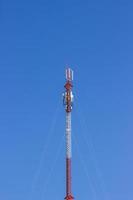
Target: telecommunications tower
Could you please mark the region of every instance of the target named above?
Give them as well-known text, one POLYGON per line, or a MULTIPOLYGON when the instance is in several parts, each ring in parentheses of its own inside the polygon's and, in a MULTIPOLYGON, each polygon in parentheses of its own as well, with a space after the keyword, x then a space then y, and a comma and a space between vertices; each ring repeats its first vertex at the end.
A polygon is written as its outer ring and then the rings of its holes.
POLYGON ((74 198, 72 194, 72 189, 71 184, 72 186, 71 171, 72 157, 71 140, 71 115, 73 104, 73 95, 72 91, 73 85, 72 83, 73 79, 73 71, 69 68, 67 69, 66 70, 66 83, 64 87, 65 87, 65 91, 63 95, 63 103, 65 107, 66 115, 66 195, 65 200, 73 200, 74 198))

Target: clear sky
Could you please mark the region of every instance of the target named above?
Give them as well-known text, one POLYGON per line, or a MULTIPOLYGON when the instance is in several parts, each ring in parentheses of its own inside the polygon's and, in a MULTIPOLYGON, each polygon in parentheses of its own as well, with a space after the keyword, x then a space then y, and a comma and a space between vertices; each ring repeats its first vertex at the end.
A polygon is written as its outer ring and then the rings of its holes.
POLYGON ((65 81, 64 76, 64 71, 66 66, 71 66, 74 71, 74 84, 75 102, 73 110, 73 193, 76 200, 133 200, 133 194, 133 87, 133 0, 89 0, 82 1, 80 0, 54 0, 0 0, 0 200, 55 200, 64 199, 65 195, 65 114, 62 102, 62 94, 65 81))

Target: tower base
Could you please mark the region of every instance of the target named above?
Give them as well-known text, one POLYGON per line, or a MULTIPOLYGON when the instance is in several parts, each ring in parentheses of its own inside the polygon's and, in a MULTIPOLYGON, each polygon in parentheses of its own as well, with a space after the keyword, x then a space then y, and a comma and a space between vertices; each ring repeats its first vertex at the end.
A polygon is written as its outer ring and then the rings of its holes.
POLYGON ((66 197, 65 196, 65 200, 73 200, 75 198, 71 195, 70 195, 66 197))

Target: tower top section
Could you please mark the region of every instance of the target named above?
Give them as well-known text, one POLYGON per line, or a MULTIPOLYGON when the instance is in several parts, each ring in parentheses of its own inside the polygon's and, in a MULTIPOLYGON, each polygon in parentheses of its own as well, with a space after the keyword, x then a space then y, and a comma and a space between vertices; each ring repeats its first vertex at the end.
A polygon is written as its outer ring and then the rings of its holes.
POLYGON ((72 85, 73 77, 73 73, 72 69, 68 68, 66 70, 66 82, 65 86, 64 86, 66 90, 65 91, 63 94, 63 104, 65 105, 65 109, 67 113, 70 113, 72 111, 73 101, 74 97, 72 92, 73 84, 72 85))
POLYGON ((66 71, 66 80, 72 82, 73 80, 73 70, 71 68, 67 68, 66 71))

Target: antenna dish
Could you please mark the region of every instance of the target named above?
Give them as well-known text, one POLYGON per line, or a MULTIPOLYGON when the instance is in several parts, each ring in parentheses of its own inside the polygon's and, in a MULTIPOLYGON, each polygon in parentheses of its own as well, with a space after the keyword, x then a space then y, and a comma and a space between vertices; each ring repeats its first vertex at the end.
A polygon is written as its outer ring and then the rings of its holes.
POLYGON ((66 80, 69 81, 73 81, 73 70, 69 68, 67 68, 66 71, 66 80))

